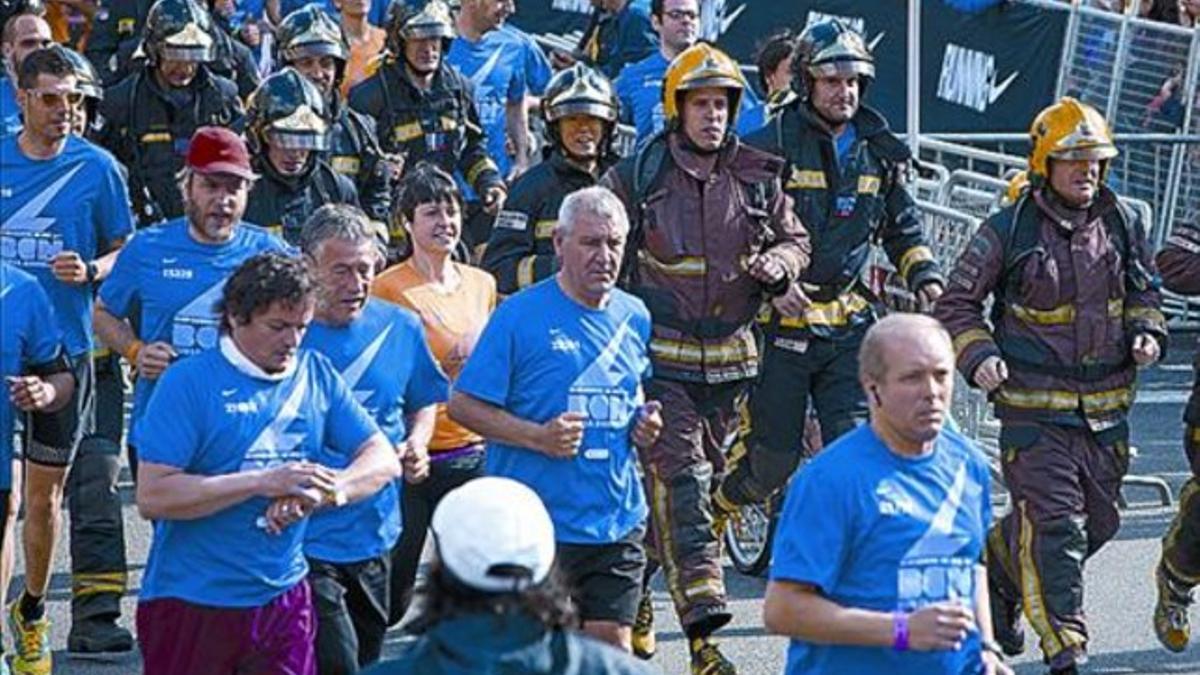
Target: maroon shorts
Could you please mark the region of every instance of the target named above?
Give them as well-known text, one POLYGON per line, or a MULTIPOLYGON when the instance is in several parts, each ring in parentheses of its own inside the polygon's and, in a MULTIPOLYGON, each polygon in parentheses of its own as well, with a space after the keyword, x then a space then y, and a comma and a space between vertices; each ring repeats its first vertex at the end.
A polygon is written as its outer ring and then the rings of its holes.
POLYGON ((309 585, 306 579, 260 608, 222 608, 199 605, 172 598, 156 599, 138 603, 136 622, 145 675, 316 675, 314 652, 315 617, 309 585))

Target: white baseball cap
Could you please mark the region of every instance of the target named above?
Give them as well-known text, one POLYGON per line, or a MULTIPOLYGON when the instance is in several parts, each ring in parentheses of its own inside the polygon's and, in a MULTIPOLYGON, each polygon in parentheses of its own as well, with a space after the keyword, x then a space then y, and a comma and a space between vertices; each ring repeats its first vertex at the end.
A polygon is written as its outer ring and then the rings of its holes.
POLYGON ((448 571, 459 581, 475 589, 487 592, 515 592, 545 581, 553 564, 555 553, 554 529, 548 513, 537 494, 522 483, 502 477, 482 477, 470 481, 446 494, 434 511, 431 526, 439 558, 448 571))

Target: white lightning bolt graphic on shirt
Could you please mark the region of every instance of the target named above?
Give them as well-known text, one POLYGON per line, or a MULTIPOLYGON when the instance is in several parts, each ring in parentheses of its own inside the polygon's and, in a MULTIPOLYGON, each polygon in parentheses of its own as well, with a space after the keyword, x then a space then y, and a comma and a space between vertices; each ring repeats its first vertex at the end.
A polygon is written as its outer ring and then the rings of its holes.
POLYGON ((298 373, 294 377, 296 384, 272 421, 259 435, 245 453, 241 468, 267 468, 296 458, 290 456, 296 448, 304 439, 304 433, 287 433, 287 428, 299 417, 301 404, 307 392, 307 378, 304 373, 298 373))
POLYGON ((57 179, 11 215, 0 228, 5 230, 16 231, 42 232, 48 229, 56 222, 55 218, 41 217, 41 212, 58 194, 62 189, 83 167, 83 163, 78 163, 75 167, 57 179))
MULTIPOLYGON (((476 90, 481 89, 484 82, 490 77, 491 73, 495 68, 503 50, 497 48, 476 73, 470 77, 470 81, 476 90)), ((482 98, 482 93, 478 95, 482 98)))
POLYGON ((969 542, 969 536, 961 532, 955 532, 954 525, 957 514, 964 501, 964 496, 971 492, 969 483, 973 483, 967 475, 967 466, 964 462, 959 467, 952 484, 937 511, 928 521, 929 525, 923 536, 915 542, 905 555, 904 559, 953 555, 969 542))
POLYGON ((343 378, 359 403, 365 407, 366 403, 375 392, 371 390, 361 390, 357 389, 358 384, 374 360, 392 330, 393 326, 389 325, 350 363, 342 373, 343 378))

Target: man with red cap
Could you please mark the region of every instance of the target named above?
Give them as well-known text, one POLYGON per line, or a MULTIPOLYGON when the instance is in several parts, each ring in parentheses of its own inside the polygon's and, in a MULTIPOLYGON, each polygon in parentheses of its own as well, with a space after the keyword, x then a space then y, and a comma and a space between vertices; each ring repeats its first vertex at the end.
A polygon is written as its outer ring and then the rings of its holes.
POLYGON ((197 129, 190 142, 180 180, 185 216, 141 230, 125 248, 99 293, 94 316, 95 330, 100 339, 137 369, 129 437, 130 463, 135 476, 142 415, 155 385, 165 370, 177 360, 217 345, 219 316, 215 307, 229 275, 246 259, 265 251, 288 251, 286 244, 268 231, 241 221, 251 186, 257 177, 251 169, 248 150, 242 138, 226 128, 210 126, 197 129))

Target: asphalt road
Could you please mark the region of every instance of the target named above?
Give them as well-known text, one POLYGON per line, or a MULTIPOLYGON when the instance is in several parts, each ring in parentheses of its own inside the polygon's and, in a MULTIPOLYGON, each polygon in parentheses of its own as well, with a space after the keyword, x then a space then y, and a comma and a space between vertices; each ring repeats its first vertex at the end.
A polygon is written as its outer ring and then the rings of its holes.
MULTIPOLYGON (((1159 540, 1175 510, 1157 505, 1157 495, 1143 488, 1132 487, 1125 490, 1130 506, 1123 513, 1123 525, 1117 537, 1088 563, 1085 600, 1092 631, 1091 661, 1085 673, 1200 673, 1200 646, 1194 645, 1182 654, 1171 654, 1160 648, 1152 632, 1151 619, 1154 601, 1153 569, 1160 551, 1159 540)), ((1191 385, 1191 358, 1196 346, 1196 335, 1175 336, 1167 361, 1145 373, 1132 421, 1134 442, 1140 453, 1133 466, 1134 473, 1161 476, 1167 480, 1175 494, 1189 473, 1180 446, 1182 409, 1191 385)), ((781 673, 787 640, 765 634, 761 624, 761 601, 765 588, 765 580, 744 577, 727 567, 727 583, 735 619, 722 633, 724 648, 743 674, 781 673)), ((69 621, 70 578, 64 537, 49 598, 56 655, 55 673, 76 673, 82 675, 130 675, 142 672, 136 655, 108 664, 69 660, 64 652, 69 621)), ((667 595, 658 584, 654 595, 660 650, 653 662, 667 674, 687 673, 687 648, 667 595)), ((131 592, 125 599, 124 625, 132 626, 134 603, 149 544, 150 527, 135 514, 129 485, 125 485, 127 534, 131 567, 131 592)), ((1046 672, 1033 648, 1014 662, 1018 675, 1046 672)), ((396 631, 389 636, 387 651, 394 651, 405 638, 396 631)), ((1193 621, 1200 622, 1200 613, 1194 613, 1193 621)))

